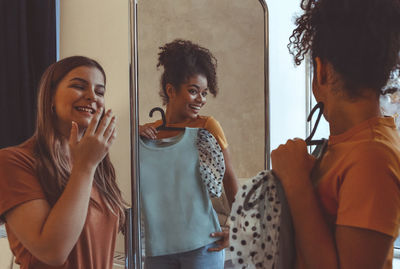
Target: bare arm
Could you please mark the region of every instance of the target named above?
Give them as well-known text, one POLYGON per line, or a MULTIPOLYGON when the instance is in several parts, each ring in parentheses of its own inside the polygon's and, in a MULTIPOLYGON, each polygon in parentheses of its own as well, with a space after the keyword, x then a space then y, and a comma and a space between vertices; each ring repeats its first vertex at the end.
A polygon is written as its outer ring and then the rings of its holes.
POLYGON ((313 269, 322 268, 328 269, 339 268, 335 242, 333 235, 324 219, 322 212, 312 186, 308 177, 298 178, 298 180, 305 184, 301 185, 297 185, 297 188, 285 188, 285 191, 289 205, 294 225, 296 245, 304 258, 307 268, 313 269))
MULTIPOLYGON (((228 149, 224 149, 223 152, 225 163, 226 171, 223 179, 223 183, 225 190, 230 209, 231 208, 236 194, 238 190, 238 183, 235 175, 230 161, 230 157, 228 149)), ((225 248, 229 246, 229 229, 225 227, 222 227, 222 231, 213 233, 210 235, 211 237, 220 238, 217 242, 217 247, 208 249, 208 251, 220 251, 225 248)))
POLYGON ((346 269, 359 268, 368 269, 378 269, 383 268, 393 243, 393 238, 385 234, 370 230, 345 226, 336 226, 336 241, 339 258, 340 269, 346 269))
POLYGON ((5 216, 8 225, 21 243, 38 259, 47 264, 54 266, 59 266, 64 264, 70 252, 76 243, 82 231, 86 219, 95 169, 100 161, 104 158, 115 137, 115 118, 111 119, 111 114, 109 111, 98 125, 101 112, 100 109, 92 120, 80 142, 77 137, 78 127, 75 122, 71 128, 70 147, 73 163, 72 170, 68 183, 59 199, 51 209, 47 201, 43 200, 33 200, 20 205, 7 212, 5 216))
POLYGON ((231 163, 229 151, 227 147, 226 149, 222 150, 224 156, 226 171, 225 169, 225 174, 223 179, 223 183, 230 208, 231 208, 236 194, 238 190, 238 182, 231 163))

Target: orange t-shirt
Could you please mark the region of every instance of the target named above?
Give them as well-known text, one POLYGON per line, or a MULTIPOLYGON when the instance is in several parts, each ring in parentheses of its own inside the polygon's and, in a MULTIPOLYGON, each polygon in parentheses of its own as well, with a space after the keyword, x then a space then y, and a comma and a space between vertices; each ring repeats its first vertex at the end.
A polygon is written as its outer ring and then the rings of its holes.
MULTIPOLYGON (((209 131, 216 139, 222 150, 226 149, 228 146, 228 144, 222 128, 218 121, 211 116, 198 116, 197 119, 190 119, 180 123, 174 124, 167 124, 167 126, 172 127, 184 127, 199 128, 203 128, 209 131)), ((178 135, 180 131, 172 131, 160 130, 158 134, 157 133, 157 138, 160 139, 174 136, 178 135)), ((162 123, 162 119, 150 124, 156 127, 160 126, 162 123)))
MULTIPOLYGON (((400 221, 400 139, 393 118, 389 117, 380 118, 376 117, 366 121, 339 135, 330 136, 327 149, 320 162, 317 162, 312 180, 317 189, 317 193, 325 214, 326 219, 334 232, 336 225, 348 226, 372 230, 391 236, 395 239, 399 235, 400 221)), ((392 262, 393 250, 387 258, 384 269, 392 268, 392 262)), ((297 268, 306 268, 302 262, 302 257, 298 256, 297 268)))
MULTIPOLYGON (((10 247, 16 258, 16 263, 19 264, 21 269, 48 269, 52 268, 63 269, 87 269, 112 268, 116 236, 118 231, 119 220, 117 216, 110 212, 105 203, 95 188, 92 189, 91 197, 96 203, 91 201, 89 206, 87 218, 81 234, 76 244, 72 250, 65 264, 60 267, 55 267, 44 264, 32 255, 21 243, 16 237, 8 226, 6 221, 6 226, 10 247)), ((46 199, 35 173, 35 161, 33 153, 34 142, 32 138, 20 145, 0 150, 0 217, 4 221, 4 214, 21 204, 36 199, 46 199)), ((64 231, 60 230, 60 234, 64 231)))

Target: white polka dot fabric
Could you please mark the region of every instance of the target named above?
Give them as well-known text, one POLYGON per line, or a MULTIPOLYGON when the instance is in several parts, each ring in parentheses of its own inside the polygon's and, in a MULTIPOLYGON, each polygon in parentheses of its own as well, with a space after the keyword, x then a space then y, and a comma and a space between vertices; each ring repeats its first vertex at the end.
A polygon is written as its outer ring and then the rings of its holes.
POLYGON ((231 254, 235 268, 276 268, 279 252, 279 235, 280 227, 281 205, 278 195, 276 180, 270 171, 262 171, 255 177, 245 182, 236 195, 232 208, 230 219, 230 248, 231 254))
POLYGON ((203 183, 207 189, 210 197, 220 197, 222 192, 222 181, 224 176, 225 170, 225 164, 223 154, 221 149, 217 141, 211 133, 204 129, 199 129, 198 133, 197 146, 199 153, 199 166, 201 178, 203 183))

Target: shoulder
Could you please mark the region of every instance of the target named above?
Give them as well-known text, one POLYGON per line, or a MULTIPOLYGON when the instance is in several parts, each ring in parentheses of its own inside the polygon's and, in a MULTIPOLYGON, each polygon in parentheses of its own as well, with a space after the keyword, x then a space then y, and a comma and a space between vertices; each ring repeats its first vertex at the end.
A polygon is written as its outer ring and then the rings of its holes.
POLYGON ((379 141, 369 140, 360 143, 353 148, 349 153, 347 157, 348 160, 351 165, 357 166, 361 165, 365 167, 365 169, 370 169, 382 166, 385 167, 393 166, 398 169, 400 169, 400 153, 388 144, 379 141))
POLYGON ((202 116, 204 121, 204 125, 203 128, 209 131, 216 139, 220 145, 222 149, 226 149, 228 146, 227 140, 225 136, 224 132, 220 124, 216 119, 211 116, 202 116))
POLYGON ((32 141, 28 141, 18 146, 11 147, 0 150, 0 223, 4 218, 4 213, 18 205, 24 202, 36 199, 45 199, 45 196, 42 190, 41 186, 37 177, 35 161, 33 150, 34 143, 32 141))
POLYGON ((393 236, 398 232, 398 220, 400 216, 400 168, 399 159, 396 152, 386 144, 374 141, 359 143, 346 157, 347 163, 343 173, 338 193, 338 200, 339 204, 337 224, 341 225, 365 228, 393 236))
POLYGON ((203 118, 204 124, 204 128, 212 132, 215 130, 223 132, 221 125, 220 124, 214 117, 210 116, 202 116, 203 118))
POLYGON ((372 140, 358 143, 347 155, 344 160, 345 160, 343 180, 343 185, 361 187, 365 188, 372 187, 378 187, 381 189, 385 186, 390 186, 400 189, 400 155, 388 145, 377 141, 370 141, 372 140))
POLYGON ((219 122, 212 116, 200 116, 200 117, 205 123, 206 124, 218 124, 219 126, 219 122))
POLYGON ((17 146, 10 147, 6 148, 0 150, 0 170, 5 170, 3 169, 14 167, 28 168, 32 168, 35 166, 34 149, 34 144, 33 140, 27 140, 27 141, 17 146))

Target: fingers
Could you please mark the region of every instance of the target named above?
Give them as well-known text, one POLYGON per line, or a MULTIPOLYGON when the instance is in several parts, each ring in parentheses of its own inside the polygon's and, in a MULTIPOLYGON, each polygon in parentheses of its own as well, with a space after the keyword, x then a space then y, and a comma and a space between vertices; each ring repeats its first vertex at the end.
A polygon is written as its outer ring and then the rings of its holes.
POLYGON ((214 238, 216 237, 220 237, 221 239, 217 241, 216 242, 217 245, 218 246, 209 248, 208 251, 212 252, 213 251, 220 251, 224 249, 229 246, 229 231, 227 230, 220 232, 215 232, 210 234, 210 236, 214 238))
POLYGON ((78 126, 76 122, 72 121, 70 135, 69 140, 69 144, 72 145, 76 145, 74 144, 78 143, 78 126))
POLYGON ((94 134, 96 130, 98 123, 103 111, 103 109, 102 107, 98 109, 91 120, 87 129, 85 133, 90 134, 94 134))
POLYGON ((112 114, 112 110, 110 108, 104 115, 102 119, 101 119, 99 124, 98 125, 97 130, 94 132, 99 135, 104 135, 105 137, 105 132, 108 127, 109 127, 111 119, 112 114))
POLYGON ((227 232, 223 231, 221 232, 215 232, 210 234, 210 236, 214 238, 217 237, 223 237, 227 236, 227 232))
POLYGON ((113 116, 110 121, 105 131, 104 132, 104 137, 106 141, 108 141, 113 133, 116 127, 116 116, 113 116))
POLYGON ((155 140, 156 138, 157 140, 157 135, 158 131, 154 126, 145 124, 147 125, 141 126, 139 126, 139 132, 140 136, 146 137, 146 138, 155 140))
POLYGON ((117 136, 117 132, 115 128, 114 128, 111 135, 108 140, 109 147, 110 146, 111 146, 117 136))
POLYGON ((207 251, 212 252, 220 251, 224 249, 225 248, 227 247, 219 246, 219 247, 209 248, 208 247, 207 251))

